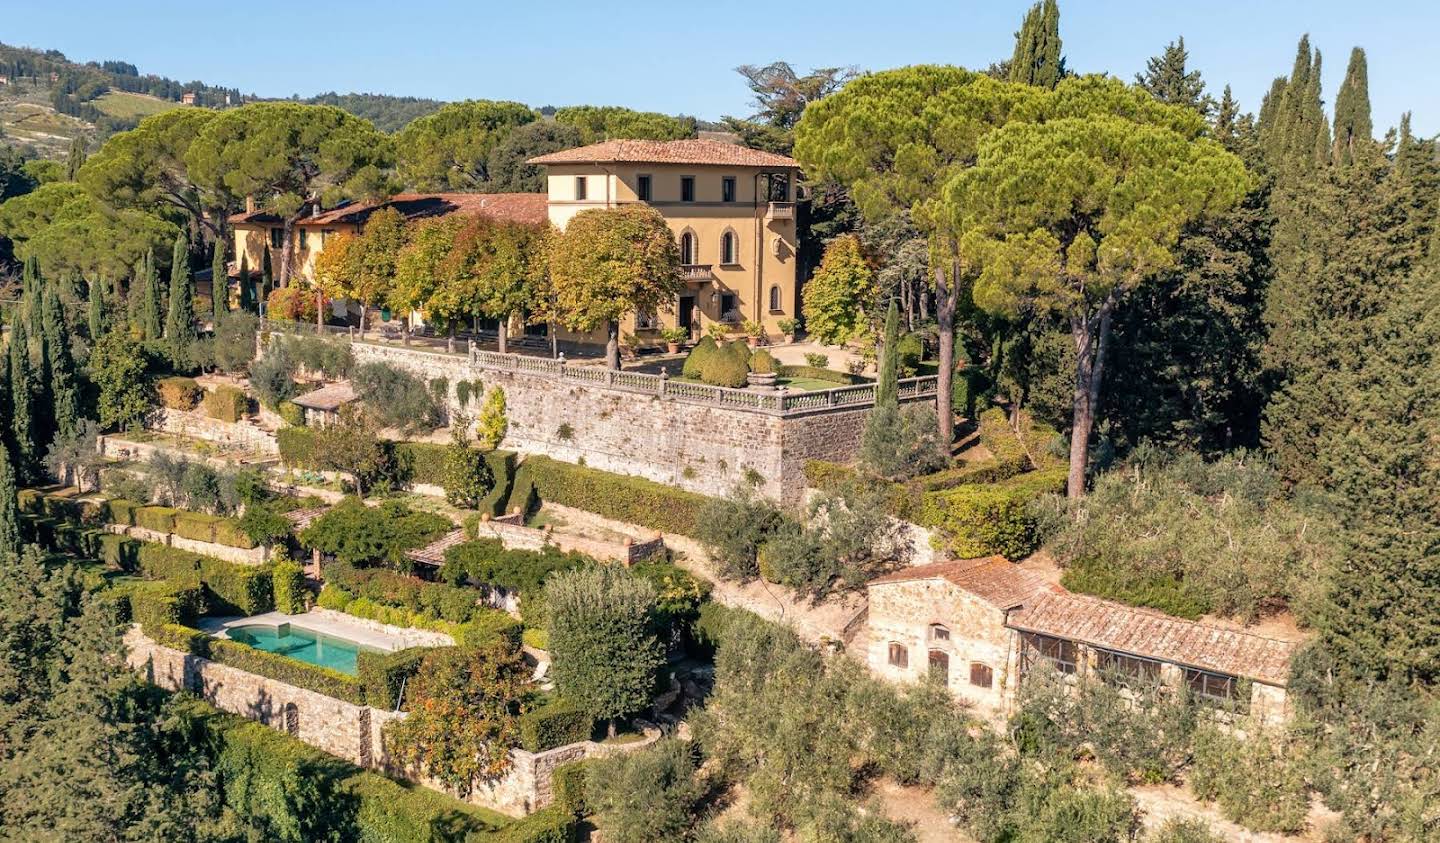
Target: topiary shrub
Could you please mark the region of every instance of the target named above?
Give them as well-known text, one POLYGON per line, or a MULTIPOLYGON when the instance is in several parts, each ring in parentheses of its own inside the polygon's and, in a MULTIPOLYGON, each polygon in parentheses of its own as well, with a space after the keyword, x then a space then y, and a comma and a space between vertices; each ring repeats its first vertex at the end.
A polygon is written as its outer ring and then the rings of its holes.
POLYGON ((749 360, 752 355, 752 350, 746 340, 738 339, 725 344, 724 350, 731 355, 743 361, 748 365, 749 360))
POLYGON ((272 588, 276 610, 287 615, 301 614, 306 611, 307 593, 303 569, 295 562, 287 559, 277 562, 272 571, 272 588))
POLYGON ((713 356, 717 350, 717 344, 713 338, 706 336, 701 339, 688 354, 682 368, 683 377, 691 379, 703 379, 702 370, 705 362, 713 356))
POLYGON ((705 383, 715 386, 734 388, 741 388, 747 384, 749 371, 748 358, 743 358, 738 355, 726 352, 713 354, 703 365, 701 377, 705 383))
POLYGON ((357 674, 364 688, 367 704, 378 709, 392 711, 399 709, 403 704, 401 693, 406 680, 417 672, 424 657, 436 648, 427 647, 413 647, 388 653, 361 651, 357 653, 357 674))
POLYGON ((230 423, 238 422, 249 414, 249 397, 241 389, 226 385, 207 393, 203 401, 204 412, 210 417, 230 423))
POLYGON ((194 379, 185 377, 168 377, 157 380, 157 390, 163 405, 167 408, 181 410, 191 410, 200 402, 203 390, 194 379))
POLYGON ((924 347, 923 342, 917 334, 909 333, 899 338, 896 347, 896 358, 899 376, 904 378, 913 377, 917 372, 924 353, 924 347))
POLYGON ((750 371, 759 374, 768 374, 777 372, 777 363, 772 355, 767 350, 761 349, 750 356, 749 363, 750 371))
POLYGON ((476 438, 483 449, 492 450, 500 445, 508 431, 508 423, 505 392, 498 386, 491 389, 487 396, 476 425, 476 438))
POLYGON ((134 526, 160 533, 167 534, 175 532, 175 520, 179 510, 173 508, 161 506, 145 506, 134 510, 134 526))
POLYGON ((220 519, 213 516, 192 512, 178 511, 174 519, 175 527, 174 532, 176 536, 195 541, 209 543, 215 543, 215 525, 220 519))
POLYGON ((804 354, 804 358, 808 367, 823 370, 828 369, 829 361, 828 356, 824 354, 812 352, 808 352, 804 354))
POLYGON ((579 707, 562 698, 556 698, 550 702, 521 716, 520 721, 520 743, 523 748, 531 752, 540 752, 573 743, 589 740, 593 732, 594 720, 590 715, 579 707))

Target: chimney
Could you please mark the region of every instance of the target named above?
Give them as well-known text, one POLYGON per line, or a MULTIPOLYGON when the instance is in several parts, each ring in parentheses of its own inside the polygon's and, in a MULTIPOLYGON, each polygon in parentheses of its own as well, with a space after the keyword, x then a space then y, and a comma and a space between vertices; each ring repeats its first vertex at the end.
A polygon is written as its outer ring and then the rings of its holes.
POLYGON ((254 213, 256 210, 256 202, 253 195, 247 195, 245 198, 245 209, 246 213, 254 213))

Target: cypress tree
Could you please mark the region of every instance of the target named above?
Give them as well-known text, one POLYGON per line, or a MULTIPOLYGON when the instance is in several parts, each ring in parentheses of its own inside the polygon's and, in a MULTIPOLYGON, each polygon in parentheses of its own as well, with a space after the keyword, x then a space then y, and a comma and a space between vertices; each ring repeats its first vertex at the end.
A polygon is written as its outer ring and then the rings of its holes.
POLYGON ((1353 159, 1353 146, 1357 139, 1373 140, 1373 131, 1368 93, 1368 76, 1366 56, 1363 48, 1355 47, 1352 51, 1346 73, 1335 101, 1333 161, 1338 164, 1350 164, 1353 159))
POLYGON ((1136 83, 1162 102, 1194 109, 1203 115, 1208 115, 1213 106, 1213 101, 1204 93, 1205 85, 1199 70, 1187 71, 1188 53, 1182 36, 1177 41, 1169 43, 1161 55, 1148 59, 1146 72, 1136 75, 1136 83))
POLYGON ((12 466, 16 464, 17 456, 13 431, 12 394, 9 374, 8 355, 5 360, 0 361, 0 458, 12 466))
POLYGON ((211 288, 213 323, 218 325, 222 315, 228 311, 229 281, 226 261, 225 242, 222 236, 216 236, 212 260, 211 288))
POLYGON ((268 301, 268 297, 271 291, 271 285, 273 279, 271 253, 267 242, 264 248, 262 255, 261 280, 258 296, 258 308, 263 308, 268 301))
POLYGON ((139 285, 132 285, 132 299, 138 296, 139 310, 136 322, 144 339, 151 340, 160 340, 163 335, 163 321, 162 312, 163 296, 158 271, 152 253, 146 252, 139 285))
POLYGON ((21 538, 17 498, 17 478, 9 460, 0 460, 0 560, 9 562, 12 556, 18 556, 21 549, 21 538))
POLYGON ((899 339, 899 322, 897 303, 892 300, 885 320, 880 361, 878 366, 875 399, 877 405, 883 404, 898 405, 898 385, 899 363, 897 351, 899 339))
POLYGON ((43 300, 46 356, 49 379, 49 394, 54 422, 53 441, 70 439, 78 433, 82 413, 79 381, 65 327, 63 307, 57 292, 52 289, 46 291, 43 300))
POLYGON ((104 283, 100 278, 90 280, 88 294, 88 328, 92 343, 99 340, 103 335, 105 328, 104 289, 104 283))
POLYGON ((1234 99, 1230 85, 1226 85, 1223 91, 1221 99, 1217 107, 1213 125, 1213 133, 1216 140, 1228 149, 1232 149, 1238 129, 1238 122, 1240 118, 1239 103, 1234 99))
POLYGON ((73 137, 68 153, 66 163, 66 177, 68 181, 75 181, 81 168, 86 160, 85 142, 81 136, 73 137))
MULTIPOLYGON (((44 281, 37 257, 33 255, 24 264, 22 272, 22 287, 21 310, 24 318, 27 322, 28 334, 31 338, 39 337, 42 330, 39 291, 44 281)), ((36 349, 32 348, 29 353, 32 367, 38 363, 36 349)))
POLYGON ((1059 33, 1059 11, 1055 0, 1043 0, 1031 7, 1023 20, 1021 30, 1016 33, 1016 44, 1009 65, 1009 81, 1052 89, 1065 74, 1064 61, 1061 53, 1062 45, 1059 33))
POLYGON ((25 320, 16 320, 12 326, 8 354, 9 380, 11 395, 11 432, 15 448, 14 458, 16 483, 25 483, 35 476, 38 458, 33 419, 35 397, 32 372, 28 349, 29 343, 27 326, 25 320))
POLYGON ((189 350, 196 336, 194 325, 193 291, 188 263, 188 243, 183 233, 177 235, 172 255, 171 274, 169 285, 169 305, 165 329, 168 353, 173 366, 178 369, 185 368, 189 365, 189 350))
POLYGON ((240 258, 240 264, 238 272, 239 296, 239 309, 247 312, 256 312, 256 301, 254 288, 250 276, 247 256, 242 254, 240 258))

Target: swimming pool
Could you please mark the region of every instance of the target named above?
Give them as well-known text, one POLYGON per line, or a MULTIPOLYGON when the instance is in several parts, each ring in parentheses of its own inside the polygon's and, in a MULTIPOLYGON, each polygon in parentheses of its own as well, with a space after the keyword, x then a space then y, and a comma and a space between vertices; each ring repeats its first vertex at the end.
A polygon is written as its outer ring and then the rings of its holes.
POLYGON ((366 647, 345 639, 287 624, 277 626, 259 625, 228 626, 226 633, 231 640, 262 650, 353 675, 357 673, 356 653, 360 651, 381 652, 375 648, 366 647))

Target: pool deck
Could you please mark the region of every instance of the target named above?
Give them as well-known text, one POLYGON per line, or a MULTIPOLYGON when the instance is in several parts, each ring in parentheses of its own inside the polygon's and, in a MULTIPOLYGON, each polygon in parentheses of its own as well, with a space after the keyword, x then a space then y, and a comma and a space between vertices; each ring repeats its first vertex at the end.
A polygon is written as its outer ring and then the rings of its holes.
POLYGON ((233 627, 257 625, 274 626, 289 624, 295 627, 344 639, 364 647, 391 652, 414 646, 431 646, 452 642, 445 636, 436 633, 391 627, 358 619, 351 619, 341 613, 319 610, 297 615, 289 615, 275 611, 247 617, 212 617, 200 619, 199 627, 202 631, 219 638, 229 638, 228 630, 233 627))

